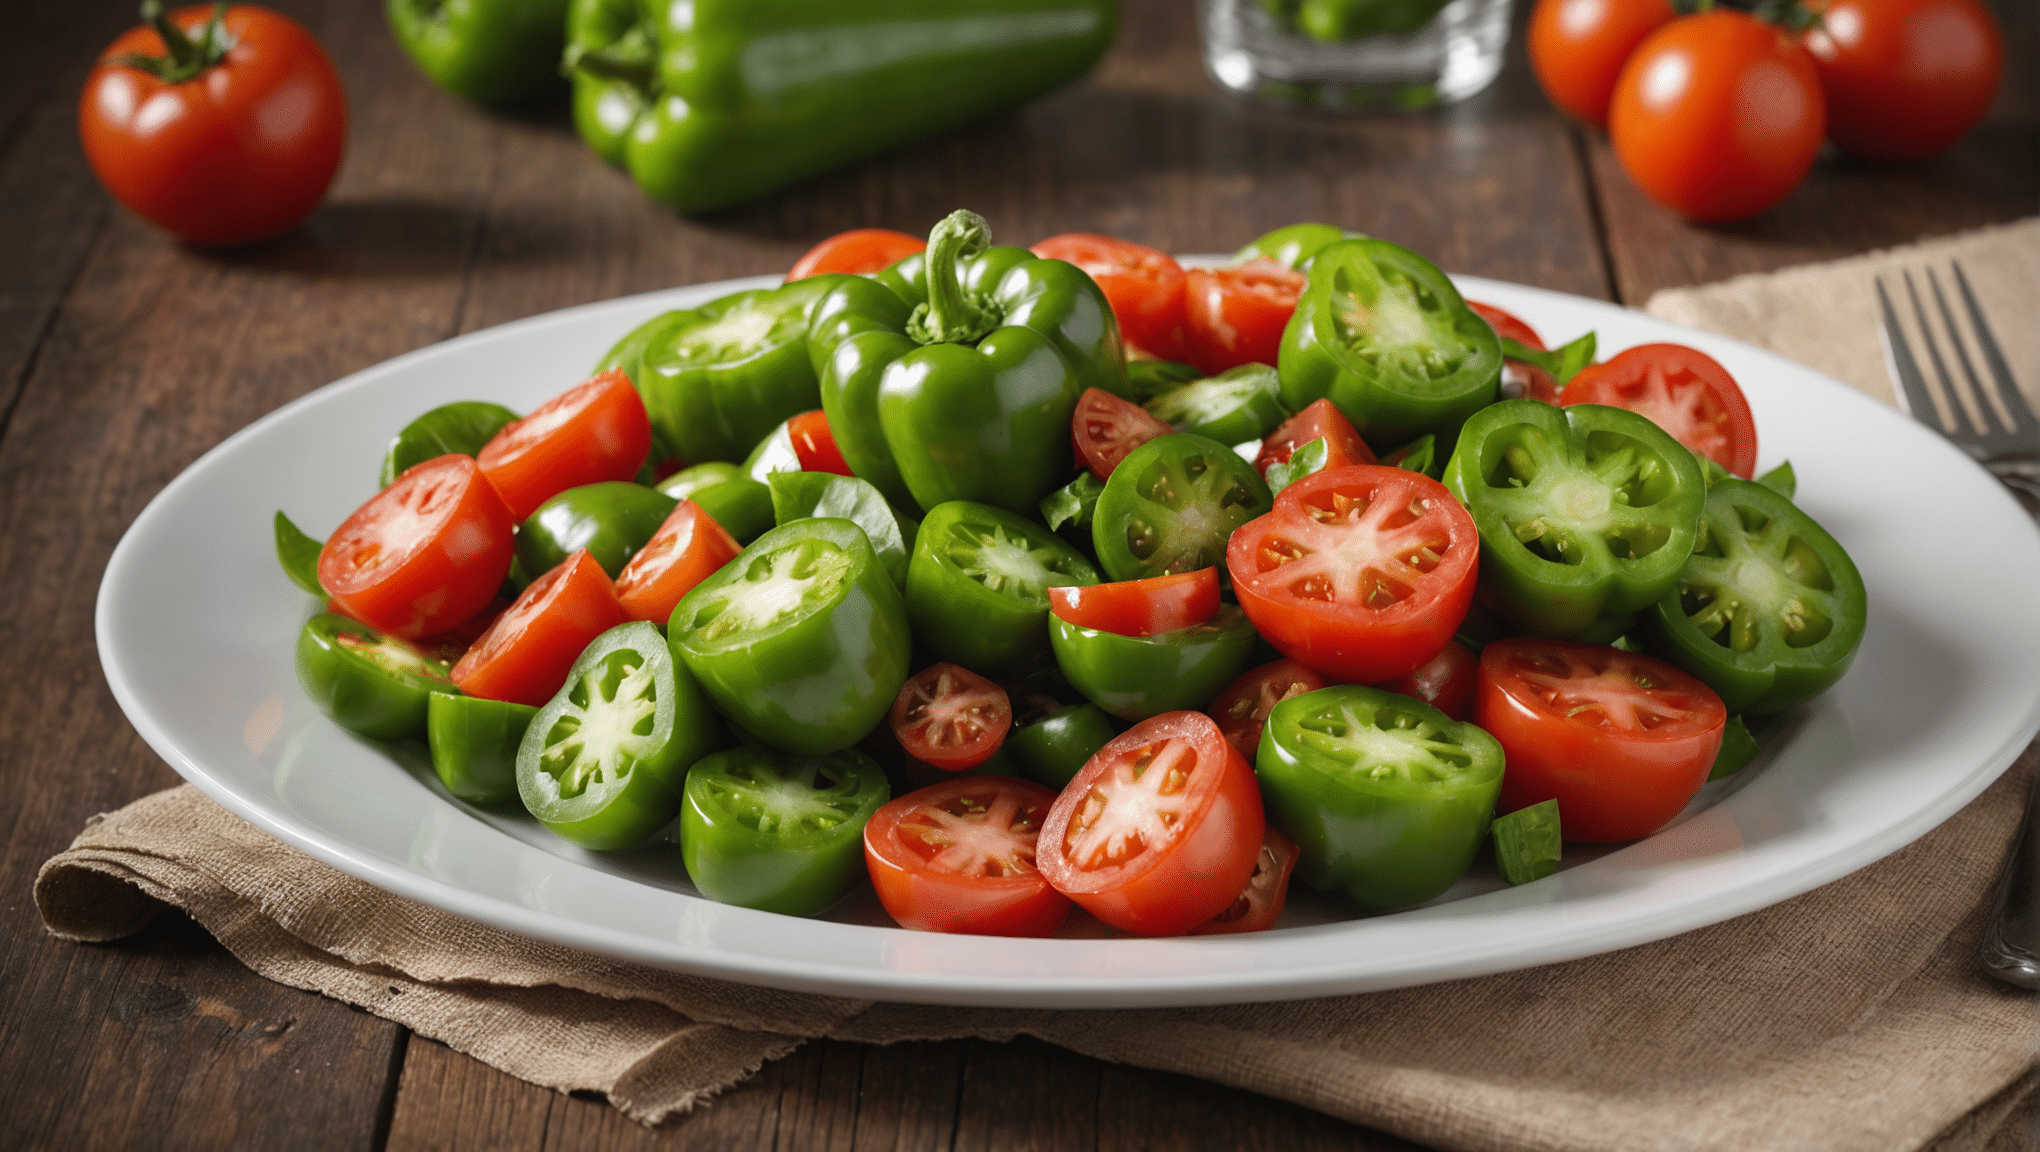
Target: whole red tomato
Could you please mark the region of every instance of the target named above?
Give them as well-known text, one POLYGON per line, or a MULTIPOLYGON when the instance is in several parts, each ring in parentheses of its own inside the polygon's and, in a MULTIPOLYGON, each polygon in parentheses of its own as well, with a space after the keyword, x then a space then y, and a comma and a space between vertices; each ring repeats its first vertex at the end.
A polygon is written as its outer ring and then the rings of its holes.
POLYGON ((260 240, 286 231, 307 216, 322 199, 338 167, 346 136, 346 106, 340 81, 326 54, 304 28, 277 13, 250 6, 229 7, 215 23, 212 6, 193 6, 165 14, 155 3, 144 4, 145 23, 116 38, 87 79, 79 107, 80 132, 86 156, 102 184, 127 207, 186 241, 208 247, 260 240))
POLYGON ((1824 102, 1812 57, 1784 31, 1736 10, 1717 10, 1669 22, 1648 36, 1631 56, 1618 79, 1609 116, 1609 130, 1614 152, 1632 179, 1656 201, 1700 223, 1730 222, 1756 215, 1778 203, 1796 187, 1815 161, 1825 129, 1824 102))
POLYGON ((1539 0, 1532 14, 1527 33, 1528 53, 1541 87, 1554 104, 1569 115, 1594 127, 1605 127, 1615 83, 1629 55, 1651 31, 1675 18, 1669 0, 1539 0))
POLYGON ((2004 51, 2000 31, 1990 12, 1977 0, 1835 0, 1820 9, 1821 21, 1802 40, 1813 57, 1827 101, 1827 136, 1848 153, 1872 160, 1909 162, 1939 153, 1976 125, 1992 103, 2003 71, 2004 51))

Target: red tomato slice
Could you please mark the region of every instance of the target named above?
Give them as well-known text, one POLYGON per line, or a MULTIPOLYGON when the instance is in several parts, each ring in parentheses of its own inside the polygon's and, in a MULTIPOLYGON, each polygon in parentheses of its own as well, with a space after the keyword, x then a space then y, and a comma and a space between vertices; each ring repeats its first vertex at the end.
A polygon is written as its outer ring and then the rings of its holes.
POLYGON ((1522 637, 1489 643, 1480 658, 1474 721, 1502 742, 1508 761, 1497 811, 1507 812, 1556 797, 1564 838, 1575 841, 1615 843, 1650 835, 1678 815, 1705 782, 1720 746, 1727 714, 1718 696, 1701 681, 1666 663, 1606 646, 1522 637))
POLYGON ((430 655, 449 664, 456 663, 493 624, 511 602, 499 595, 481 612, 450 629, 420 638, 415 644, 430 655))
POLYGON ((1153 357, 1166 360, 1181 360, 1186 354, 1184 271, 1173 257, 1156 249, 1122 239, 1090 233, 1065 233, 1043 240, 1030 248, 1037 256, 1067 261, 1089 274, 1105 294, 1126 343, 1153 357))
POLYGON ((1054 587, 1047 590, 1051 613, 1077 626, 1133 637, 1151 636, 1194 626, 1211 618, 1218 609, 1220 588, 1216 567, 1144 579, 1083 586, 1054 587))
POLYGON ((1280 652, 1337 680, 1367 685, 1400 676, 1424 664, 1450 640, 1473 600, 1480 542, 1471 517, 1441 484, 1419 473, 1377 465, 1322 471, 1295 482, 1278 494, 1271 512, 1239 528, 1228 541, 1227 562, 1238 601, 1261 634, 1280 652))
POLYGON ((1553 377, 1541 367, 1522 360, 1504 358, 1501 380, 1501 388, 1504 399, 1530 399, 1553 405, 1561 404, 1561 391, 1553 377))
POLYGON ((790 282, 825 273, 867 274, 880 271, 901 259, 925 250, 926 239, 887 229, 863 228, 839 233, 820 242, 801 257, 787 274, 786 281, 790 282))
POLYGON ((1227 910, 1252 875, 1266 827, 1259 789, 1251 768, 1204 713, 1168 712, 1141 722, 1102 747, 1057 798, 1040 835, 1038 865, 1050 883, 1106 924, 1143 935, 1182 935, 1227 910))
POLYGON ((843 458, 822 409, 815 409, 795 415, 787 420, 789 437, 802 471, 826 472, 848 477, 855 475, 843 458))
POLYGON ((627 563, 614 582, 615 595, 627 619, 666 624, 678 602, 691 589, 740 553, 742 548, 722 526, 690 499, 677 505, 650 540, 627 563))
POLYGON ((1330 681, 1320 673, 1292 659, 1284 658, 1247 671, 1220 693, 1206 709, 1230 743, 1251 763, 1256 757, 1268 716, 1275 705, 1287 699, 1330 686, 1330 681))
POLYGON ((1514 340, 1536 351, 1547 351, 1546 346, 1536 332, 1526 323, 1509 312, 1494 306, 1467 300, 1467 306, 1490 323, 1499 337, 1514 340))
POLYGON ((888 913, 904 927, 920 930, 1002 936, 1051 936, 1067 916, 1071 901, 1051 887, 1036 864, 1037 839, 1056 794, 1041 785, 1011 777, 980 777, 950 779, 895 799, 875 812, 864 829, 865 856, 873 887, 888 913))
POLYGON ((317 567, 319 581, 344 615, 408 640, 453 628, 487 607, 500 587, 513 557, 513 533, 518 521, 469 456, 451 454, 417 464, 355 511, 323 545, 317 567))
POLYGON ((651 428, 644 404, 622 369, 610 369, 552 399, 525 418, 504 426, 477 456, 478 463, 520 522, 554 494, 585 484, 633 479, 651 450, 651 428))
POLYGON ((1448 642, 1432 659, 1410 673, 1376 685, 1382 689, 1415 698, 1437 708, 1453 720, 1463 722, 1471 717, 1478 670, 1478 660, 1466 646, 1454 640, 1448 642))
POLYGON ((1717 361, 1699 350, 1675 344, 1651 344, 1630 348, 1607 361, 1583 368, 1561 393, 1560 404, 1598 403, 1623 408, 1646 416, 1689 449, 1712 460, 1740 478, 1752 478, 1757 458, 1757 432, 1744 394, 1730 374, 1717 361))
POLYGON ((1118 463, 1137 448, 1158 436, 1171 433, 1174 429, 1138 405, 1097 388, 1089 388, 1080 397, 1072 422, 1072 442, 1078 459, 1101 481, 1106 480, 1118 463))
POLYGON ((1285 906, 1287 887, 1300 853, 1300 848, 1271 825, 1266 830, 1265 837, 1256 858, 1254 870, 1245 888, 1230 906, 1210 920, 1190 931, 1191 935, 1230 934, 1265 930, 1274 926, 1285 906))
POLYGON ((1320 438, 1327 440, 1328 455, 1325 470, 1359 464, 1375 464, 1378 460, 1346 416, 1329 399, 1321 398, 1286 420, 1264 439, 1254 464, 1264 477, 1269 467, 1276 463, 1287 463, 1298 448, 1320 438))
POLYGON ((560 689, 574 661, 595 637, 626 620, 607 574, 584 548, 530 584, 451 671, 454 683, 469 695, 536 706, 545 704, 560 689))
POLYGON ((1257 260, 1235 267, 1189 269, 1185 276, 1185 309, 1189 360, 1209 375, 1250 361, 1276 365, 1281 336, 1307 283, 1306 276, 1268 261, 1257 260))
POLYGON ((963 771, 983 763, 999 750, 1011 725, 1013 707, 1005 691, 996 684, 956 664, 944 662, 930 666, 905 681, 890 711, 890 728, 907 755, 948 771, 963 771))

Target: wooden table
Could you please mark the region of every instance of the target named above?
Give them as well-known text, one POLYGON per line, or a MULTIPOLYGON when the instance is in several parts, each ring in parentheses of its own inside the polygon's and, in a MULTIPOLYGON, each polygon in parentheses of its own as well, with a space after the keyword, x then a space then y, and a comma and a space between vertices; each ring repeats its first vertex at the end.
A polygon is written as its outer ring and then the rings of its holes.
POLYGON ((1987 124, 1936 162, 1885 169, 1829 158, 1785 205, 1750 224, 1710 229, 1683 224, 1632 189, 1600 136, 1568 126, 1540 96, 1520 52, 1489 92, 1438 114, 1346 120, 1245 106, 1220 96, 1200 71, 1188 0, 1129 0, 1117 46, 1095 76, 1023 110, 712 219, 686 220, 654 206, 584 149, 559 113, 514 118, 479 111, 430 87, 394 46, 375 0, 278 3, 310 28, 336 59, 351 98, 353 139, 328 204, 289 236, 230 253, 186 250, 109 202, 76 144, 75 99, 93 55, 134 18, 131 0, 13 0, 0 55, 0 590, 0 648, 12 653, 0 695, 0 759, 9 796, 0 882, 0 1147, 418 1148, 552 1146, 750 1148, 1406 1148, 1405 1142, 1244 1092, 1082 1058, 1039 1043, 810 1044, 695 1115, 647 1132, 598 1101, 537 1089, 369 1014, 253 977, 190 921, 172 917, 122 946, 81 948, 45 936, 28 895, 35 870, 92 816, 178 782, 118 712, 91 642, 93 598, 112 547, 146 502, 197 456, 257 417, 338 377, 426 344, 539 312, 677 284, 782 270, 819 237, 865 224, 918 232, 958 205, 979 210, 1011 242, 1074 229, 1114 233, 1178 252, 1225 252, 1275 225, 1326 220, 1406 243, 1446 268, 1639 305, 1656 289, 1827 258, 2030 214, 2040 208, 2040 114, 2035 114, 2040 12, 2028 0, 2000 0, 2012 73, 1987 124))

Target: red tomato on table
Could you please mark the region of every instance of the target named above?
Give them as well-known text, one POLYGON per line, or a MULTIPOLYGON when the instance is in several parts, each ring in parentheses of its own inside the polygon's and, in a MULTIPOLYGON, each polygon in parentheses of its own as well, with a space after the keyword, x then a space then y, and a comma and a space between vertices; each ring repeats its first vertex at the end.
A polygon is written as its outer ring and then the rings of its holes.
POLYGON ((1822 19, 1801 40, 1813 58, 1826 100, 1828 137, 1848 153, 1871 160, 1908 162, 1940 153, 1981 121, 1994 100, 2004 69, 2003 39, 1991 12, 1977 0, 1837 0, 1824 4, 1815 2, 1822 19))
POLYGON ((551 400, 524 418, 504 426, 479 452, 477 461, 520 523, 553 494, 595 482, 632 480, 651 448, 651 427, 642 399, 622 369, 609 369, 551 400))
POLYGON ((500 587, 512 561, 515 518, 469 456, 451 454, 414 465, 345 520, 322 547, 317 568, 319 581, 340 613, 402 638, 416 639, 460 625, 488 607, 500 587))
POLYGON ((1218 611, 1220 586, 1216 567, 1143 579, 1082 586, 1051 587, 1047 591, 1052 614, 1081 627, 1137 638, 1188 628, 1210 619, 1218 611))
POLYGON ((965 771, 984 762, 1000 749, 1012 723, 1012 706, 1006 691, 991 681, 954 663, 936 663, 909 678, 902 686, 888 716, 892 732, 908 756, 947 771, 965 771))
POLYGON ((1185 314, 1189 360, 1209 376, 1250 361, 1276 365, 1282 334, 1308 281, 1305 275, 1262 259, 1234 267, 1188 269, 1185 275, 1185 314))
POLYGON ((1606 127, 1611 99, 1621 70, 1639 43, 1651 32, 1676 16, 1668 0, 1538 0, 1527 29, 1528 54, 1540 85, 1554 104, 1573 118, 1595 127, 1606 127))
POLYGON ((904 927, 918 930, 1021 937, 1051 936, 1067 916, 1071 902, 1048 883, 1037 863, 1037 839, 1056 796, 1047 787, 1013 777, 977 776, 944 781, 897 798, 879 809, 864 827, 865 858, 873 887, 887 912, 904 927))
POLYGON ((880 271, 901 259, 925 251, 926 239, 887 229, 863 228, 839 233, 820 242, 803 255, 788 272, 786 281, 791 282, 826 273, 866 274, 880 271))
POLYGON ((469 695, 536 706, 545 704, 560 689, 570 668, 590 642, 605 631, 627 620, 608 576, 584 548, 530 584, 451 670, 454 683, 469 695))
POLYGON ((1173 257, 1156 249, 1130 241, 1091 233, 1065 233, 1043 240, 1030 248, 1037 256, 1067 261, 1089 274, 1105 294, 1126 343, 1154 357, 1166 360, 1182 360, 1187 353, 1185 324, 1184 271, 1173 257))
POLYGON ((1758 454, 1756 427, 1745 396, 1728 371, 1706 353, 1682 345, 1650 344, 1628 349, 1605 362, 1584 367, 1558 397, 1560 406, 1594 403, 1618 407, 1646 416, 1688 449, 1713 461, 1742 479, 1752 478, 1758 454))

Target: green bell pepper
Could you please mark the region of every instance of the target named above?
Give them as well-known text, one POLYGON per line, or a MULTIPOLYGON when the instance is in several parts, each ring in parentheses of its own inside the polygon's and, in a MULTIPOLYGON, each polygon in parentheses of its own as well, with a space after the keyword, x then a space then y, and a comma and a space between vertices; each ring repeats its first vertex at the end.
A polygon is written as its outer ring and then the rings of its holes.
POLYGON ((598 635, 576 660, 559 692, 535 713, 520 744, 516 764, 517 790, 527 810, 551 831, 570 842, 594 850, 618 849, 642 843, 678 814, 684 774, 693 762, 715 749, 720 740, 715 716, 694 680, 653 624, 636 620, 598 635))
POLYGON ((386 0, 386 16, 397 41, 437 86, 478 103, 500 106, 516 104, 561 86, 558 66, 563 45, 568 0, 386 0))
POLYGON ((574 82, 574 120, 581 137, 605 160, 625 167, 644 192, 685 212, 732 207, 867 156, 981 120, 1073 80, 1093 65, 1114 37, 1117 6, 1110 0, 838 0, 824 5, 805 0, 573 0, 568 13, 566 66, 574 82))
POLYGON ((677 501, 688 499, 696 492, 711 486, 746 477, 741 465, 727 461, 711 461, 688 467, 665 478, 653 486, 677 501))
POLYGON ((742 746, 704 757, 687 772, 681 816, 681 849, 691 880, 704 896, 719 902, 798 916, 817 915, 839 900, 864 875, 863 828, 871 816, 891 798, 884 772, 870 758, 852 749, 813 757, 742 746))
POLYGON ((657 490, 677 500, 692 500, 714 519, 740 543, 747 544, 775 525, 775 515, 769 487, 744 475, 741 465, 724 461, 715 461, 689 467, 656 484, 657 490))
POLYGON ((642 395, 655 433, 677 456, 690 463, 742 460, 781 423, 793 415, 821 406, 818 386, 807 352, 808 310, 833 280, 817 284, 805 280, 778 288, 740 292, 692 309, 669 314, 647 339, 635 370, 627 370, 642 395))
POLYGON ((886 441, 878 410, 879 386, 886 366, 920 346, 905 332, 915 307, 878 279, 855 277, 826 293, 811 309, 808 342, 811 365, 819 381, 821 404, 838 449, 855 475, 873 484, 894 504, 912 504, 912 499, 886 441))
POLYGON ((1273 263, 1290 270, 1307 271, 1318 253, 1330 245, 1345 239, 1363 238, 1359 234, 1321 223, 1299 223, 1276 229, 1256 239, 1240 249, 1233 255, 1233 263, 1237 265, 1259 260, 1273 263))
POLYGON ((1495 403, 1467 421, 1444 475, 1444 484, 1471 514, 1483 540, 1479 576, 1482 599, 1501 616, 1531 634, 1561 639, 1578 636, 1603 616, 1612 619, 1643 610, 1674 589, 1697 538, 1706 487, 1694 455, 1643 415, 1590 403, 1561 408, 1519 398, 1495 403))
POLYGON ((1137 448, 1115 467, 1098 500, 1093 522, 1093 545, 1101 567, 1112 581, 1128 581, 1224 565, 1227 543, 1234 530, 1271 510, 1272 498, 1266 483, 1251 465, 1225 444, 1186 432, 1162 435, 1137 448))
POLYGON ((912 647, 905 606, 862 530, 848 520, 818 517, 799 520, 766 532, 734 560, 690 590, 677 605, 667 627, 674 649, 724 715, 778 748, 818 756, 852 746, 885 717, 907 676, 912 647))
POLYGON ((1456 723, 1428 704, 1380 689, 1342 684, 1278 702, 1269 714, 1255 763, 1270 821, 1299 845, 1296 877, 1314 888, 1343 891, 1366 910, 1387 911, 1423 902, 1445 891, 1467 870, 1488 833, 1490 817, 1502 784, 1504 753, 1498 740, 1471 723, 1456 723))
POLYGON ((1026 777, 1058 790, 1067 785, 1092 757, 1117 734, 1106 713, 1095 705, 1085 703, 1063 707, 1029 724, 1015 727, 1002 746, 1026 777))
POLYGON ((322 613, 311 618, 301 630, 296 649, 296 675, 302 687, 320 711, 343 728, 374 739, 399 740, 424 734, 430 693, 457 692, 450 679, 451 664, 430 657, 414 645, 343 616, 322 613))
POLYGON ((427 736, 434 772, 452 795, 476 805, 504 805, 518 799, 516 760, 523 737, 539 708, 512 702, 483 699, 434 690, 430 695, 427 712, 427 736))
POLYGON ((1502 360, 1499 340, 1490 324, 1467 306, 1449 279, 1423 257, 1387 241, 1354 238, 1327 246, 1312 260, 1308 283, 1282 336, 1278 360, 1285 404, 1295 412, 1327 396, 1378 451, 1431 431, 1448 440, 1464 420, 1499 397, 1502 360))
POLYGON ((526 573, 546 573, 584 547, 613 580, 632 556, 650 540, 679 501, 661 491, 628 481, 609 481, 570 488, 544 501, 519 527, 515 542, 516 559, 526 573))
POLYGON ((492 403, 467 401, 439 406, 418 417, 398 433, 390 443, 381 464, 378 481, 379 487, 387 487, 413 465, 448 454, 476 456, 501 428, 519 418, 512 410, 492 403))
POLYGON ((1199 708, 1209 702, 1248 666, 1258 635, 1240 607, 1223 603, 1211 619, 1188 628, 1142 637, 1133 637, 1082 627, 1051 614, 1049 625, 1050 642, 1063 675, 1078 693, 1107 713, 1134 722, 1163 712, 1199 708))
POLYGON ((1291 415, 1281 400, 1281 385, 1275 367, 1249 362, 1213 376, 1189 382, 1146 401, 1145 410, 1179 431, 1201 435, 1228 445, 1264 437, 1291 415))
POLYGON ((916 638, 936 659, 949 661, 991 677, 1017 671, 1048 648, 1049 587, 1096 585, 1099 573, 1084 556, 1037 524, 999 508, 963 501, 936 505, 922 522, 907 573, 904 602, 916 638))
POLYGON ((1644 615, 1655 652, 1714 688, 1729 711, 1764 715, 1784 711, 1828 689, 1847 671, 1862 640, 1867 617, 1866 586, 1847 552, 1823 528, 1772 487, 1732 478, 1720 481, 1708 492, 1698 542, 1673 586, 1644 615))
POLYGON ((831 517, 848 520, 861 527, 894 584, 904 590, 910 556, 920 524, 895 510, 873 485, 860 479, 821 472, 794 471, 771 474, 769 485, 776 523, 782 525, 808 517, 831 517))

